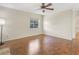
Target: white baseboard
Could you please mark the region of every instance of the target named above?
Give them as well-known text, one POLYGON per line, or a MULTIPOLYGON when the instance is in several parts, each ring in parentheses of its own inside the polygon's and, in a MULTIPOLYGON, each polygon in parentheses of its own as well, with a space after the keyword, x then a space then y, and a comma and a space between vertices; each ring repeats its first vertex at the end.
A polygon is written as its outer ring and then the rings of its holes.
POLYGON ((6 41, 13 40, 20 39, 25 37, 34 36, 42 34, 43 33, 37 33, 39 34, 34 34, 22 36, 10 38, 4 41, 5 42, 6 41))
POLYGON ((60 35, 53 33, 54 34, 48 33, 44 33, 47 35, 48 35, 61 38, 69 40, 73 40, 72 39, 71 37, 68 37, 64 35, 60 35))

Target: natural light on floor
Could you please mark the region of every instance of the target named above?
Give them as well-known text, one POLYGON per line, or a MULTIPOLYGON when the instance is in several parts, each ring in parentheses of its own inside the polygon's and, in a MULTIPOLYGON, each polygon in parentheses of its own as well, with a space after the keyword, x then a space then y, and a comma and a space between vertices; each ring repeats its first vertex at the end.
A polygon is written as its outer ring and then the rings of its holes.
POLYGON ((35 54, 39 52, 40 48, 40 43, 38 39, 34 40, 29 43, 29 49, 28 54, 35 54))

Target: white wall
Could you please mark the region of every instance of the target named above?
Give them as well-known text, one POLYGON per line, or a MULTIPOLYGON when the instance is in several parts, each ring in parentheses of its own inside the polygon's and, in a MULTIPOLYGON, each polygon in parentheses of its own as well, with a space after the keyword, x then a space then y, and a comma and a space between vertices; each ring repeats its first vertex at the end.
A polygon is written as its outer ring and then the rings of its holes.
POLYGON ((27 12, 26 12, 15 10, 9 8, 1 7, 0 5, 0 17, 2 17, 6 19, 6 23, 4 27, 4 38, 5 40, 9 40, 21 38, 29 36, 36 35, 44 33, 48 35, 49 35, 53 36, 67 39, 71 40, 72 38, 73 36, 74 38, 73 32, 74 34, 74 30, 71 30, 74 29, 75 26, 73 24, 73 29, 72 26, 72 25, 74 21, 75 20, 71 18, 73 18, 73 11, 71 10, 64 11, 57 13, 56 13, 52 15, 48 15, 44 16, 44 27, 43 24, 43 16, 41 15, 31 13, 27 12), (39 19, 39 26, 40 24, 39 28, 35 29, 30 29, 29 26, 29 17, 34 17, 39 19))
POLYGON ((56 13, 52 15, 48 15, 44 17, 44 32, 45 34, 57 37, 64 38, 70 40, 72 40, 72 33, 73 35, 72 28, 72 20, 73 22, 72 18, 72 14, 73 14, 72 10, 66 10, 68 11, 64 11, 57 13, 56 13))
POLYGON ((75 30, 76 28, 76 33, 79 32, 79 11, 77 10, 76 9, 75 18, 76 23, 75 30))
POLYGON ((4 40, 9 40, 21 38, 34 35, 42 34, 43 32, 43 18, 42 20, 43 16, 41 15, 35 14, 27 12, 20 11, 16 10, 3 7, 0 6, 0 17, 1 17, 5 18, 6 24, 4 26, 4 40), (29 26, 29 18, 32 17, 33 17, 38 19, 39 21, 39 27, 36 29, 30 29, 29 26))

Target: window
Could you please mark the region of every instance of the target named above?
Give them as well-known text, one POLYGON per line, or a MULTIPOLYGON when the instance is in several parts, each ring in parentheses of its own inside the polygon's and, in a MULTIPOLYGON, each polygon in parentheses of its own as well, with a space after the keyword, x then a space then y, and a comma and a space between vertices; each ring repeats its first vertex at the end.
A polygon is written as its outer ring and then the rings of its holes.
POLYGON ((30 22, 30 28, 38 28, 38 20, 35 20, 31 19, 30 22))

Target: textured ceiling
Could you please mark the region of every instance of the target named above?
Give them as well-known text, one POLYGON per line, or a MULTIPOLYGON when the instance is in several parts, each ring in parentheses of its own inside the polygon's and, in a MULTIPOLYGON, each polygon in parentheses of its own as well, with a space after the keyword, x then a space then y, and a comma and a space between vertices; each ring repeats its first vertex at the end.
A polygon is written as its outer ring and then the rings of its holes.
POLYGON ((52 11, 46 10, 46 12, 44 13, 41 12, 43 11, 39 9, 41 5, 41 3, 0 3, 0 6, 2 6, 15 9, 24 11, 31 12, 44 15, 48 14, 52 14, 58 12, 70 9, 79 9, 79 4, 77 3, 78 4, 74 3, 52 3, 54 4, 50 7, 53 7, 55 9, 52 11))

